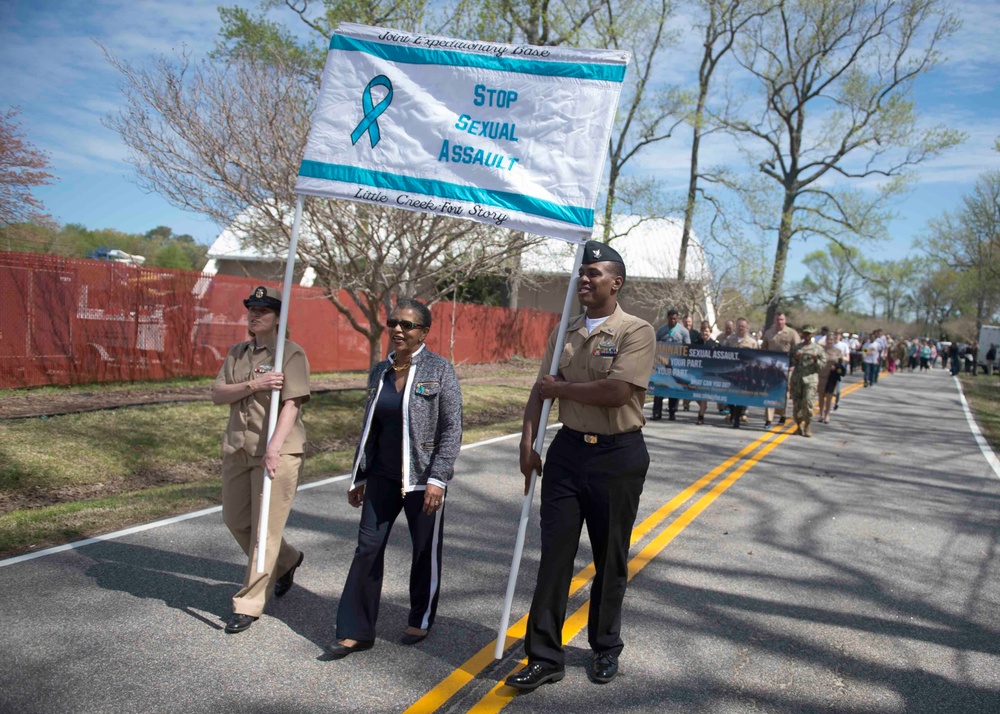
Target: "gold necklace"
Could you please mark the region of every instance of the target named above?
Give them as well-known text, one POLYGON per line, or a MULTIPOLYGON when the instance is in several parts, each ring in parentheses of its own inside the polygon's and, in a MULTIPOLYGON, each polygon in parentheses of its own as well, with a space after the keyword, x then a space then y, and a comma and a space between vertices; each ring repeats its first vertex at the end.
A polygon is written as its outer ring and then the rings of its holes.
POLYGON ((403 371, 409 368, 411 364, 410 360, 406 364, 402 365, 397 364, 395 360, 395 354, 392 359, 392 363, 391 368, 394 371, 403 371))

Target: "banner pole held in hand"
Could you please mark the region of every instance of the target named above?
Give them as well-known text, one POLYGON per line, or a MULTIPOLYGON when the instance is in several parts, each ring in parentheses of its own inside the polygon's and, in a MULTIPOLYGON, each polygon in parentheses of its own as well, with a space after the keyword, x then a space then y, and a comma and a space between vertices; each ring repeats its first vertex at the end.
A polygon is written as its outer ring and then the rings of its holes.
MULTIPOLYGON (((494 654, 495 659, 500 660, 506 647, 506 636, 519 569, 535 486, 539 475, 537 471, 532 473, 527 493, 522 504, 519 528, 517 533, 502 615, 500 621, 494 654)), ((560 357, 564 347, 579 271, 582 265, 585 245, 578 244, 573 266, 569 281, 549 374, 555 376, 558 372, 560 357)), ((533 449, 541 455, 544 444, 549 413, 552 405, 552 399, 546 399, 543 403, 533 449)))
MULTIPOLYGON (((274 359, 274 371, 282 371, 291 288, 294 278, 294 268, 304 197, 299 194, 296 203, 282 289, 282 297, 274 359)), ((265 471, 260 504, 260 512, 257 536, 256 563, 256 573, 265 573, 265 560, 271 486, 271 479, 265 471)), ((276 427, 280 402, 280 389, 273 389, 270 394, 268 412, 267 446, 269 446, 276 427)))

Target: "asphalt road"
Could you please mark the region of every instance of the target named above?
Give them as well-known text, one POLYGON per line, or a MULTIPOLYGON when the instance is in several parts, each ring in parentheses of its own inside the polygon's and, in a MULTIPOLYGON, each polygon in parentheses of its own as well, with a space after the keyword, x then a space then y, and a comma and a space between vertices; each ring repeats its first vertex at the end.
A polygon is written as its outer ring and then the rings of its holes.
MULTIPOLYGON (((538 564, 537 502, 526 545, 505 660, 491 660, 521 502, 515 438, 463 451, 447 502, 443 589, 436 627, 427 641, 410 648, 397 643, 405 624, 409 543, 402 519, 390 543, 377 647, 339 661, 323 661, 322 645, 334 638, 335 607, 353 553, 358 513, 346 504, 344 481, 299 492, 286 535, 307 554, 292 591, 246 632, 232 637, 221 632, 246 562, 216 513, 0 568, 0 712, 20 712, 289 712, 505 711, 510 712, 1000 712, 1000 480, 979 449, 965 418, 955 382, 941 370, 883 377, 877 387, 846 394, 830 425, 816 425, 813 440, 763 428, 761 410, 752 410, 750 429, 694 426, 694 412, 646 426, 652 460, 637 521, 632 580, 626 599, 620 676, 605 686, 589 682, 585 618, 570 614, 567 678, 517 697, 499 683, 523 658, 517 622, 527 610, 538 564)), ((586 612, 587 583, 571 597, 569 613, 586 612)), ((585 536, 577 559, 580 571, 591 561, 585 536)))

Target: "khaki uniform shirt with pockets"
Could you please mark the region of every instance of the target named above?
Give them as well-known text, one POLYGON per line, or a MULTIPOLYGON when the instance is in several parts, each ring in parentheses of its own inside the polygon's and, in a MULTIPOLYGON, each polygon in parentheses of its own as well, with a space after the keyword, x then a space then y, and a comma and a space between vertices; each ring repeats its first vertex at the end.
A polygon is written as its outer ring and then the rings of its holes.
MULTIPOLYGON (((570 322, 563 351, 559 363, 559 374, 568 381, 579 382, 613 379, 627 382, 634 387, 629 402, 618 408, 592 406, 569 400, 560 400, 559 409, 560 420, 567 427, 586 433, 610 435, 639 430, 645 423, 642 408, 654 362, 656 340, 654 328, 645 321, 624 312, 619 305, 615 311, 589 335, 586 326, 586 315, 582 314, 570 322)), ((558 330, 558 326, 550 336, 547 350, 538 375, 539 380, 549 374, 558 330)))
POLYGON ((792 328, 787 326, 778 332, 772 327, 765 331, 761 345, 762 349, 772 351, 790 353, 793 347, 801 341, 799 334, 792 328))
POLYGON ((733 348, 758 349, 758 341, 751 335, 741 338, 736 333, 726 338, 723 343, 723 346, 733 348))
MULTIPOLYGON (((251 393, 230 405, 230 416, 223 440, 223 454, 244 450, 254 456, 263 457, 266 451, 268 406, 270 401, 270 390, 251 393)), ((229 384, 244 383, 255 377, 272 370, 274 363, 274 353, 270 347, 255 349, 253 340, 234 345, 230 350, 216 379, 216 384, 229 384)), ((284 383, 280 395, 280 402, 301 397, 303 403, 309 400, 309 365, 305 354, 301 347, 292 342, 286 341, 283 362, 284 383)), ((281 454, 301 454, 304 450, 306 435, 300 409, 292 429, 282 445, 281 454)))

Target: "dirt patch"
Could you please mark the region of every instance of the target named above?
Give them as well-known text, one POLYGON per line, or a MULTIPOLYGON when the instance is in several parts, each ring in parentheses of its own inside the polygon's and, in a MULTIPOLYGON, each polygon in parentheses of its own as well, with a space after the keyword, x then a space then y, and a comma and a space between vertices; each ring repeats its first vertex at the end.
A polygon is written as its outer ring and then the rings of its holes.
POLYGON ((0 490, 0 514, 21 510, 39 508, 58 504, 96 499, 172 484, 180 484, 218 477, 221 459, 216 458, 199 462, 149 468, 130 474, 128 478, 83 485, 70 485, 52 488, 35 487, 14 492, 0 490))
MULTIPOLYGON (((52 416, 154 404, 206 401, 210 399, 211 385, 164 388, 151 383, 123 389, 105 390, 89 388, 85 391, 68 388, 64 391, 41 391, 7 394, 0 401, 0 419, 52 416)), ((518 360, 509 362, 490 364, 460 365, 455 369, 463 384, 477 385, 529 387, 534 382, 538 367, 537 361, 518 360)), ((315 375, 311 381, 311 389, 316 392, 364 389, 366 382, 365 376, 357 373, 315 375)))

